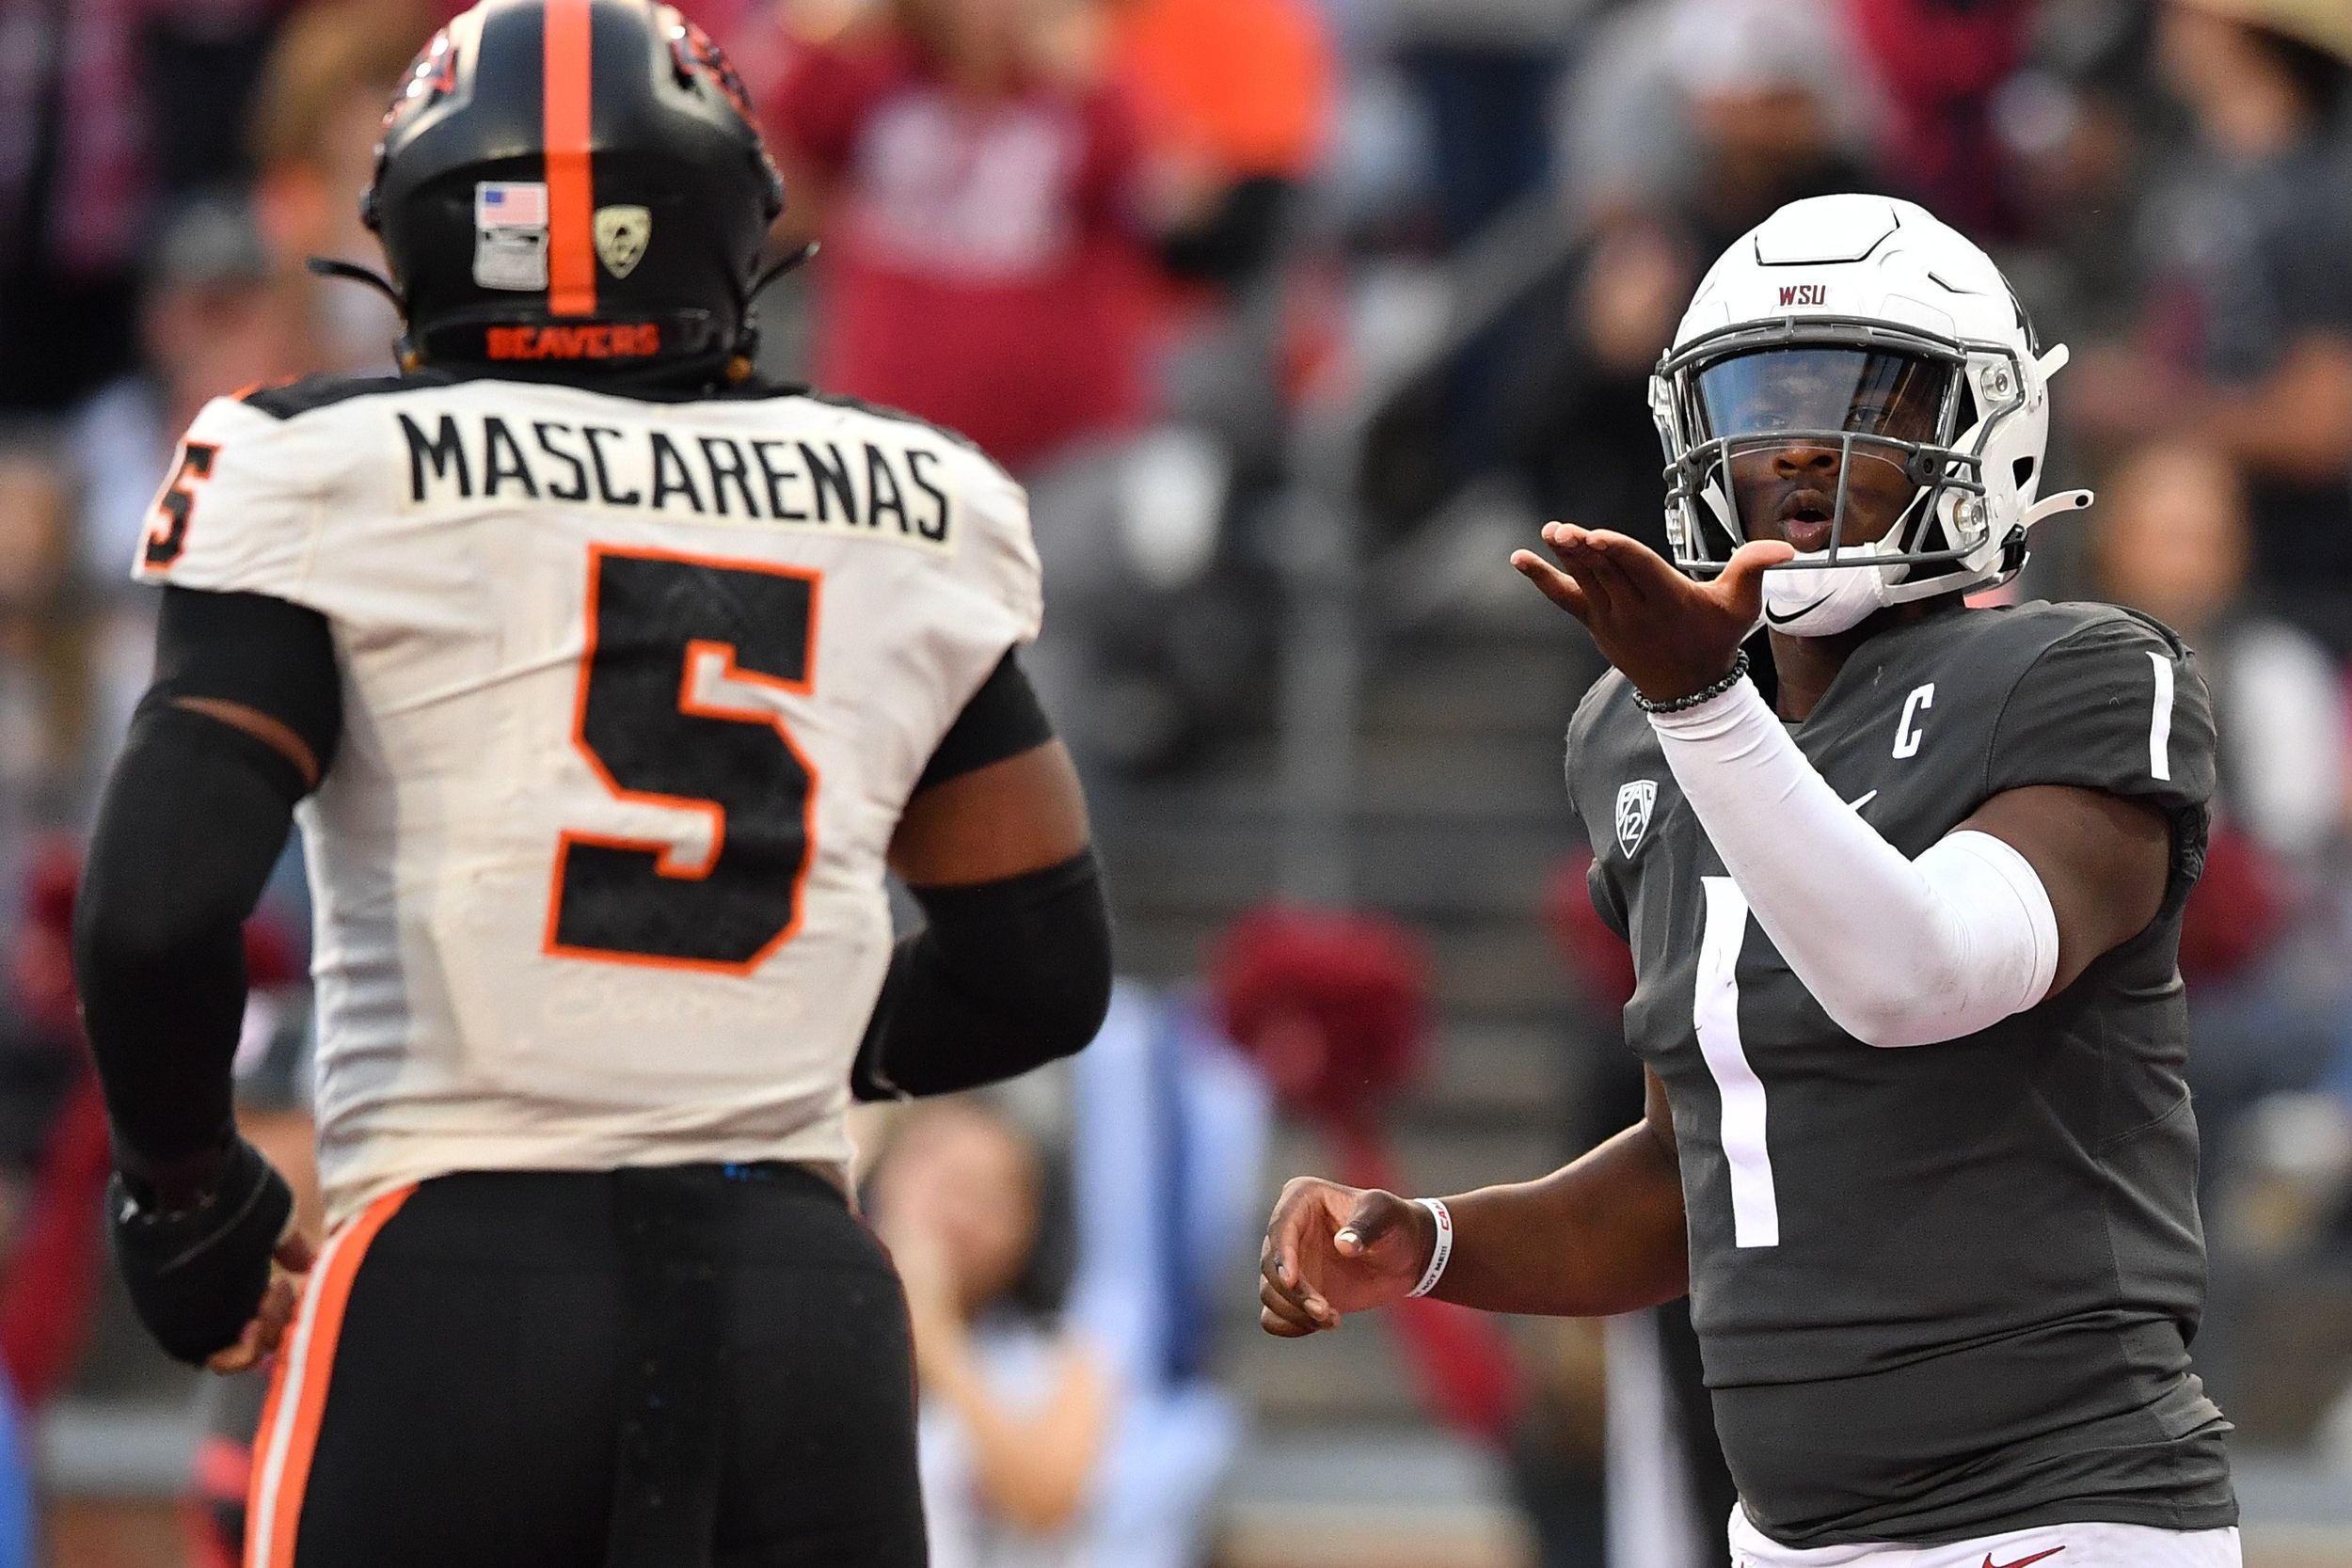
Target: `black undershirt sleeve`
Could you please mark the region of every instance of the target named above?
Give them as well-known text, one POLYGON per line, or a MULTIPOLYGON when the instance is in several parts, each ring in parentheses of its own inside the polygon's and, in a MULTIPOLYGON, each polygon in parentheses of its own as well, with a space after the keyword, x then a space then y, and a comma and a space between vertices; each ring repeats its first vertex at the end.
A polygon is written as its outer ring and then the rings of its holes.
POLYGON ((1111 927, 1098 867, 1091 848, 1060 864, 998 881, 964 887, 910 887, 929 920, 925 929, 899 941, 852 1072, 852 1091, 862 1101, 948 1093, 1007 1079, 1077 1052, 1092 1040, 1107 1011, 1112 981, 1111 927))
POLYGON ((342 726, 342 692, 330 626, 321 613, 278 598, 252 593, 221 593, 166 586, 163 594, 151 695, 210 698, 243 703, 284 723, 309 745, 323 775, 339 743, 342 726))
POLYGON ((915 795, 952 779, 1041 746, 1055 737, 1054 730, 1013 652, 1009 650, 939 743, 914 789, 915 795))
POLYGON ((119 1166, 157 1183, 227 1148, 233 1134, 231 1069, 246 998, 242 929, 286 840, 294 808, 309 786, 301 769, 278 749, 221 720, 182 705, 182 698, 200 697, 240 702, 274 718, 301 736, 324 769, 340 736, 340 682, 325 621, 310 610, 259 595, 167 589, 158 640, 156 682, 140 705, 104 792, 74 912, 74 962, 86 1025, 113 1123, 119 1166))

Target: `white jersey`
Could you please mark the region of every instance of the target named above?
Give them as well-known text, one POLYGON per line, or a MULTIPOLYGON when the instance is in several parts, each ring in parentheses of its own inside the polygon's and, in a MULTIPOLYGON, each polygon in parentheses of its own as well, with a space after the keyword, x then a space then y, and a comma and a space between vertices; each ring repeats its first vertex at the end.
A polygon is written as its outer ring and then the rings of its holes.
POLYGON ((299 809, 316 909, 320 1163, 331 1215, 341 1218, 389 1188, 461 1168, 589 1168, 709 1161, 846 1161, 847 1075, 889 960, 884 855, 904 805, 936 745, 1007 650, 1036 636, 1041 597, 1023 491, 973 447, 908 417, 783 390, 667 404, 544 384, 429 376, 312 382, 205 407, 189 431, 135 570, 155 582, 268 594, 316 610, 331 623, 343 691, 343 738, 321 786, 299 809))

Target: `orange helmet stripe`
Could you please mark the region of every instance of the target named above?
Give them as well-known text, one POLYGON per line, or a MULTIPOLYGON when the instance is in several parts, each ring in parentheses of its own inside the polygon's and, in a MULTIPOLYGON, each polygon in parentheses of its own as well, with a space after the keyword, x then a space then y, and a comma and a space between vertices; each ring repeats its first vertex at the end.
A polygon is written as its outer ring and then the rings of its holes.
POLYGON ((597 307, 596 263, 592 234, 594 201, 591 167, 592 0, 544 0, 543 126, 549 227, 549 310, 555 317, 594 315, 597 307))

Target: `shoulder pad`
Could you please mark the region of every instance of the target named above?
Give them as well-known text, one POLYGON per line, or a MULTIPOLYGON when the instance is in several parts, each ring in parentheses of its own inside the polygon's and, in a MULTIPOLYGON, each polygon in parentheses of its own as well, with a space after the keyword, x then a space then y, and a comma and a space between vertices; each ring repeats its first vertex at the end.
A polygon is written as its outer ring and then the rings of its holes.
POLYGON ((453 378, 442 372, 422 371, 387 374, 314 374, 291 381, 262 386, 241 395, 239 402, 281 420, 357 398, 452 384, 453 378))

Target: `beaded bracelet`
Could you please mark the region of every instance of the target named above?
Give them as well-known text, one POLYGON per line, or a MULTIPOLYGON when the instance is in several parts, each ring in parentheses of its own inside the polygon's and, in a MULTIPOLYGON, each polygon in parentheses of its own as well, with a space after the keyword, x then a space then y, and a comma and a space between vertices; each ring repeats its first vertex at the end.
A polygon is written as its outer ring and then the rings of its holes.
POLYGON ((1729 691, 1749 674, 1750 659, 1746 650, 1741 648, 1728 673, 1708 686, 1681 697, 1665 701, 1652 701, 1634 689, 1633 699, 1639 708, 1649 714, 1673 714, 1697 706, 1729 691))

